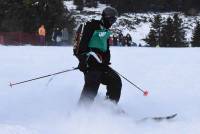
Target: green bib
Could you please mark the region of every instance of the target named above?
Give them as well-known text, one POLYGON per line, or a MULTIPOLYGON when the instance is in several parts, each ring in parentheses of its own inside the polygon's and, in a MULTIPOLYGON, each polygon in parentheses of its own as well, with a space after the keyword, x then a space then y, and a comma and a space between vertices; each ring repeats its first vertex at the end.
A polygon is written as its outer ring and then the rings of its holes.
POLYGON ((100 30, 96 30, 93 34, 91 39, 89 43, 89 46, 87 47, 92 48, 96 48, 104 52, 107 51, 107 41, 109 38, 111 34, 111 31, 104 29, 100 30))

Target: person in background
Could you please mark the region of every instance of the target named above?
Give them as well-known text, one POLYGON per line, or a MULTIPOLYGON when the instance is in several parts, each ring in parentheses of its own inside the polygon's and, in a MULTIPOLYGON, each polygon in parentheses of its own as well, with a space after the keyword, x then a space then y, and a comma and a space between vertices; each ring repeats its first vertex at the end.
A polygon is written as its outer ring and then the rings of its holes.
POLYGON ((113 38, 113 46, 118 46, 118 39, 116 35, 114 33, 113 38))
POLYGON ((132 38, 129 33, 128 35, 127 33, 126 38, 126 44, 127 46, 131 46, 132 42, 132 38))
POLYGON ((56 27, 53 33, 53 40, 55 44, 53 45, 59 45, 59 44, 62 40, 62 32, 58 26, 57 29, 56 27))
POLYGON ((119 46, 124 46, 124 37, 122 33, 120 32, 118 36, 119 44, 119 46))
POLYGON ((40 45, 45 45, 45 41, 46 31, 44 25, 41 25, 38 30, 38 32, 40 40, 40 45))
POLYGON ((62 41, 66 46, 66 44, 69 40, 69 36, 68 29, 66 28, 64 28, 61 30, 62 34, 62 41))

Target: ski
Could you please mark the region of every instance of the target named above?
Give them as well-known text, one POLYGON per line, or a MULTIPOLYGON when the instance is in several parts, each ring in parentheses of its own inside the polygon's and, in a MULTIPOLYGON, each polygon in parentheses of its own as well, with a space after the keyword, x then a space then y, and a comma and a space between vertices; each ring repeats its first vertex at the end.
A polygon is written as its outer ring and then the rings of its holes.
POLYGON ((176 113, 174 114, 173 114, 166 116, 150 117, 146 117, 138 121, 138 122, 142 122, 148 120, 161 121, 166 120, 170 120, 174 118, 179 114, 176 113))

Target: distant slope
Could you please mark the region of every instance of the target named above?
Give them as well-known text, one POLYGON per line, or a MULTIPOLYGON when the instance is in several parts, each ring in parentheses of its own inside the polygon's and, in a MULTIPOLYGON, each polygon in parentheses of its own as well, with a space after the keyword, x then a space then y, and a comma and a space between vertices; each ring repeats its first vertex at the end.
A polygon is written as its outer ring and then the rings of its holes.
MULTIPOLYGON (((158 13, 128 13, 120 16, 117 21, 113 26, 112 30, 116 32, 120 32, 120 31, 125 35, 128 33, 130 33, 132 37, 134 42, 138 44, 141 43, 141 44, 145 44, 145 42, 141 39, 144 39, 148 34, 150 30, 150 21, 153 17, 153 16, 157 14, 158 13)), ((101 16, 101 14, 102 10, 107 6, 103 4, 99 4, 98 7, 99 8, 84 8, 83 12, 82 10, 81 12, 76 10, 76 6, 74 4, 73 6, 73 1, 65 1, 65 5, 74 15, 76 19, 77 25, 83 22, 85 22, 92 19, 99 19, 101 16)), ((184 14, 180 13, 180 15, 184 22, 184 26, 186 31, 186 37, 189 42, 191 39, 193 29, 195 26, 195 22, 198 20, 200 20, 200 16, 193 16, 195 17, 189 16, 185 16, 184 14)), ((173 16, 174 14, 174 12, 170 12, 172 13, 160 13, 162 17, 166 18, 169 16, 173 16)))

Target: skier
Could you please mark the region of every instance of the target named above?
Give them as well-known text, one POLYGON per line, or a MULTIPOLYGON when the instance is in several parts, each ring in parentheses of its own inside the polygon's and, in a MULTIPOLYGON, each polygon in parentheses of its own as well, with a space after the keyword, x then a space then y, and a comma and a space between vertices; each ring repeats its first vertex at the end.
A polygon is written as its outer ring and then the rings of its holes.
POLYGON ((95 98, 97 94, 100 84, 105 84, 107 89, 106 98, 117 104, 120 98, 122 85, 121 79, 119 75, 112 69, 109 67, 110 63, 109 35, 110 36, 111 35, 111 31, 109 29, 116 20, 118 14, 115 8, 109 7, 108 7, 103 10, 101 19, 99 20, 92 20, 88 22, 85 24, 80 25, 77 31, 75 39, 74 50, 74 55, 78 58, 79 62, 78 69, 83 72, 84 76, 85 83, 79 100, 79 104, 91 104, 95 98))

